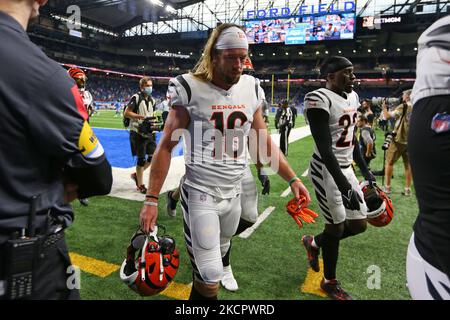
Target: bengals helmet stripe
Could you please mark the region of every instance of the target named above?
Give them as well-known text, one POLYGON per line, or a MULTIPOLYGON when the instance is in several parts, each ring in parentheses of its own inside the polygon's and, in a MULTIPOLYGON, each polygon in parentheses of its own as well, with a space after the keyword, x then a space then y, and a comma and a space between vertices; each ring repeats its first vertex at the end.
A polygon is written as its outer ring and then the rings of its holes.
POLYGON ((143 296, 149 296, 157 294, 166 289, 175 276, 179 266, 179 254, 176 248, 174 239, 168 236, 157 237, 157 227, 155 231, 146 236, 143 232, 139 231, 133 235, 131 242, 127 250, 127 257, 122 264, 120 271, 120 279, 133 290, 143 296), (135 256, 136 251, 139 251, 137 259, 135 256), (144 237, 146 241, 142 241, 144 237))
POLYGON ((78 68, 70 68, 68 71, 70 77, 76 79, 76 78, 81 79, 87 80, 85 79, 87 79, 86 75, 83 70, 82 70, 78 68))

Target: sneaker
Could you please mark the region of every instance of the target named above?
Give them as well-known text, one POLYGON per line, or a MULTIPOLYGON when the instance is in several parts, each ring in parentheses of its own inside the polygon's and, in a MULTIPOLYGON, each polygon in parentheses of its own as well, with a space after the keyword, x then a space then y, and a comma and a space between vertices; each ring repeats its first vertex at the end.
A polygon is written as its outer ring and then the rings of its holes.
POLYGON ((178 201, 173 199, 172 197, 173 191, 169 191, 167 194, 167 205, 166 203, 167 214, 171 217, 176 217, 176 209, 177 203, 178 201))
POLYGON ((310 267, 316 272, 320 272, 320 268, 318 256, 319 256, 320 249, 315 248, 312 246, 313 236, 306 235, 302 237, 302 241, 303 245, 305 248, 307 253, 307 257, 309 262, 310 267))
POLYGON ((383 192, 387 194, 388 195, 392 194, 391 193, 391 187, 389 186, 383 186, 382 188, 383 192))
POLYGON ((147 187, 146 189, 145 185, 140 185, 138 188, 138 191, 139 189, 140 193, 145 194, 147 193, 147 187))
POLYGON ((131 179, 135 182, 137 190, 138 189, 139 189, 138 181, 137 179, 137 175, 136 173, 132 173, 130 177, 131 177, 131 179))
POLYGON ((79 199, 80 204, 84 206, 88 206, 89 202, 90 201, 86 198, 82 199, 79 199))
POLYGON ((233 292, 238 290, 238 286, 237 281, 236 281, 232 272, 231 265, 230 265, 223 268, 224 270, 223 276, 221 282, 221 284, 226 290, 231 291, 233 292))
POLYGON ((325 279, 322 279, 320 286, 323 291, 328 295, 328 297, 334 300, 353 300, 353 298, 341 287, 340 282, 335 279, 329 281, 325 283, 325 279))
POLYGON ((411 189, 409 188, 405 188, 403 192, 402 191, 402 195, 407 196, 407 197, 411 196, 411 189))

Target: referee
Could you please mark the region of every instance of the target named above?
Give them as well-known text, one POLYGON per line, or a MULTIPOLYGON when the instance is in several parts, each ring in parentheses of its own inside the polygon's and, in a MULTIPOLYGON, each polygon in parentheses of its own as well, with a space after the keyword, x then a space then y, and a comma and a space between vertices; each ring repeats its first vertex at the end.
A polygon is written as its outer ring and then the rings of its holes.
POLYGON ((72 223, 73 213, 69 202, 77 198, 85 198, 109 193, 112 183, 111 167, 104 155, 103 149, 86 120, 88 116, 75 83, 61 66, 46 56, 28 37, 25 31, 30 19, 38 15, 40 6, 45 5, 47 0, 1 0, 0 5, 0 38, 2 42, 0 49, 0 108, 2 115, 0 119, 0 176, 2 180, 0 187, 0 299, 80 299, 76 283, 67 280, 72 276, 70 259, 64 238, 64 230, 72 223))

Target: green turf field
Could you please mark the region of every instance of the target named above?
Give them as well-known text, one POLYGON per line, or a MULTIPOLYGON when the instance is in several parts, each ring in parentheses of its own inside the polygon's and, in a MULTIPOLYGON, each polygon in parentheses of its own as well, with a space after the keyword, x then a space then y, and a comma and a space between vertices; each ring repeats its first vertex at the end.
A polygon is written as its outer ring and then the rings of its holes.
MULTIPOLYGON (((248 239, 234 238, 231 259, 234 273, 239 285, 239 290, 233 294, 221 288, 219 299, 307 300, 324 298, 310 294, 302 293, 299 288, 305 280, 308 266, 304 249, 300 241, 302 234, 318 234, 323 228, 323 218, 319 217, 317 223, 300 229, 285 211, 284 207, 290 197, 280 198, 281 193, 289 186, 277 176, 271 176, 271 195, 259 197, 259 212, 272 205, 277 208, 248 239)), ((415 197, 405 197, 401 195, 404 181, 403 165, 400 160, 395 166, 391 197, 395 208, 395 218, 389 226, 382 228, 368 226, 366 233, 341 241, 337 274, 343 285, 356 299, 380 299, 393 300, 410 298, 406 285, 405 263, 407 246, 412 230, 412 225, 418 211, 415 197), (380 289, 369 289, 367 285, 370 275, 368 270, 372 265, 381 269, 381 278, 380 289)), ((74 202, 76 218, 74 224, 67 232, 68 245, 71 252, 120 265, 125 257, 126 247, 131 236, 138 226, 138 219, 141 203, 109 197, 92 198, 88 207, 81 207, 78 202, 74 202)), ((119 272, 117 271, 105 278, 98 277, 82 271, 81 294, 83 299, 143 299, 126 287, 119 279, 119 272)), ((181 212, 178 208, 177 218, 169 218, 165 212, 165 197, 161 197, 159 218, 158 222, 165 225, 171 235, 175 237, 181 256, 180 267, 175 279, 177 283, 187 284, 191 282, 191 268, 184 244, 181 212)), ((308 137, 290 145, 288 160, 299 176, 305 171, 313 149, 313 137, 308 137)), ((382 132, 378 132, 378 157, 372 162, 372 168, 377 170, 381 168, 383 157, 380 147, 382 143, 382 132)), ((313 196, 311 208, 321 215, 313 193, 311 184, 307 178, 302 178, 313 196)), ((108 113, 102 111, 101 117, 93 118, 91 122, 94 126, 105 125, 108 113)), ((170 299, 165 296, 159 295, 145 299, 170 299)), ((114 112, 111 112, 111 122, 118 119, 113 117, 114 112)), ((256 182, 260 191, 260 183, 256 182)))

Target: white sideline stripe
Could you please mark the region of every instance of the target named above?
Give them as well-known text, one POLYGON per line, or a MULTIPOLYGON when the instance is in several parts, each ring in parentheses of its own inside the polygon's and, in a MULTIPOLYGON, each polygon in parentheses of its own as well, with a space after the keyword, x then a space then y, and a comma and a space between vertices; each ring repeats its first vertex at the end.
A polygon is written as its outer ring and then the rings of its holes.
MULTIPOLYGON (((135 173, 135 167, 124 168, 112 167, 113 179, 113 184, 109 196, 131 200, 142 201, 145 199, 144 195, 138 192, 134 182, 130 177, 131 173, 135 173)), ((185 167, 184 156, 172 157, 170 168, 166 179, 160 193, 164 193, 177 188, 180 180, 185 173, 185 167)), ((303 126, 305 127, 297 128, 292 130, 289 139, 290 143, 294 142, 309 136, 311 134, 309 126, 303 126)), ((274 143, 278 146, 279 144, 279 134, 274 132, 271 136, 274 143)), ((147 187, 151 168, 144 173, 144 182, 147 187)), ((124 129, 99 128, 99 129, 120 130, 126 130, 124 129)))
POLYGON ((239 235, 240 238, 247 239, 257 228, 274 210, 276 208, 272 206, 267 208, 266 208, 260 216, 259 214, 259 216, 256 223, 252 226, 248 228, 243 232, 239 235))
POLYGON ((284 191, 283 192, 280 197, 284 198, 290 194, 291 192, 291 188, 289 187, 284 191))
POLYGON ((306 169, 304 173, 303 172, 302 177, 307 177, 309 170, 310 169, 306 169))

